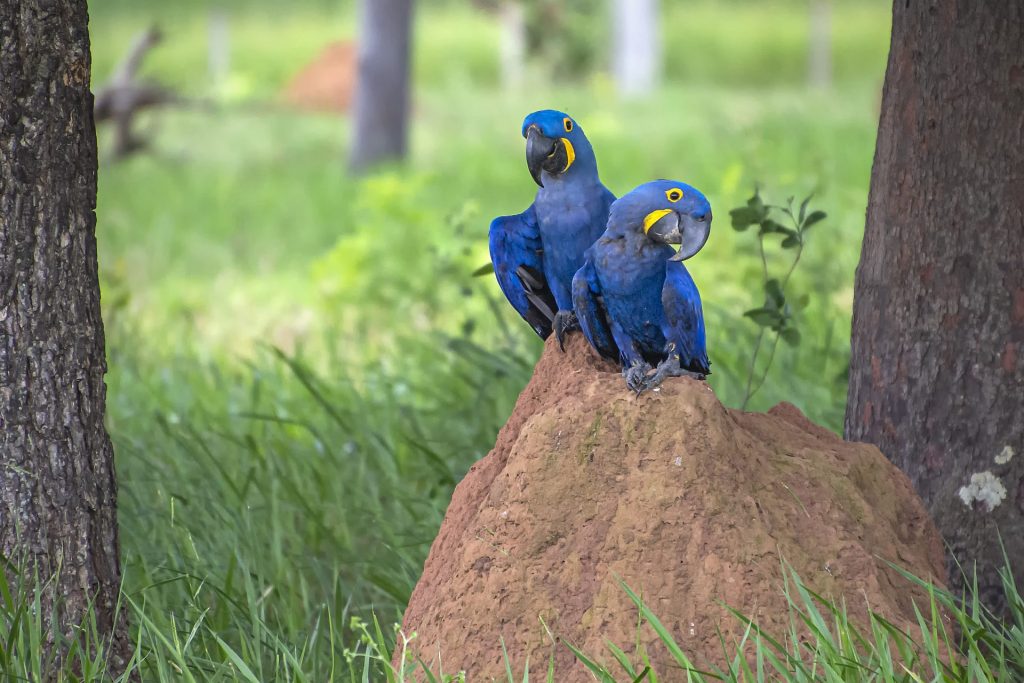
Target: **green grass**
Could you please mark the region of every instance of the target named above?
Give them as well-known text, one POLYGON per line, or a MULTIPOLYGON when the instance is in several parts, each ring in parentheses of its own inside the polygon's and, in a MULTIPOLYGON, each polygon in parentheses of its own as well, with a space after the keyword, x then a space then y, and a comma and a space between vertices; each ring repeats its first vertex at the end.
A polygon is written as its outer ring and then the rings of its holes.
POLYGON ((204 366, 187 357, 169 360, 158 377, 124 357, 111 358, 122 367, 110 394, 123 394, 129 384, 142 409, 119 405, 110 426, 118 438, 121 515, 128 595, 141 608, 153 632, 184 635, 200 623, 203 636, 182 656, 193 668, 210 659, 230 668, 213 636, 238 649, 259 680, 274 680, 288 665, 278 650, 291 647, 308 680, 328 680, 347 637, 350 616, 377 614, 386 625, 397 621, 419 574, 424 553, 439 525, 450 491, 500 425, 529 366, 526 360, 452 339, 409 340, 409 353, 392 367, 367 370, 358 384, 344 376, 342 366, 332 364, 329 374, 316 373, 300 360, 260 350, 249 364, 204 366), (444 384, 435 383, 434 373, 444 374, 444 384))
MULTIPOLYGON (((758 683, 783 680, 787 683, 923 683, 1017 683, 1024 674, 1024 601, 1008 567, 1001 572, 1009 613, 1000 619, 980 605, 974 592, 957 596, 900 570, 907 587, 922 597, 915 605, 916 622, 902 627, 875 613, 853 618, 844 604, 825 599, 810 590, 791 569, 783 567, 788 626, 784 632, 768 632, 742 613, 728 609, 744 629, 742 637, 732 642, 721 639, 723 665, 693 661, 643 599, 626 584, 620 584, 637 609, 637 636, 634 644, 606 643, 607 652, 584 652, 562 638, 557 645, 573 652, 578 666, 603 683, 663 681, 758 683), (651 632, 670 659, 666 669, 652 665, 654 652, 640 645, 642 633, 651 632)), ((375 615, 368 621, 350 614, 349 606, 316 605, 304 630, 292 641, 282 640, 264 603, 272 591, 242 571, 236 581, 244 596, 233 601, 222 589, 185 576, 167 583, 191 583, 183 601, 190 613, 165 618, 155 605, 126 597, 124 606, 134 624, 135 650, 128 671, 114 678, 104 668, 104 644, 90 614, 67 645, 67 657, 59 663, 40 645, 47 638, 40 622, 40 585, 14 570, 9 580, 0 572, 0 627, 4 627, 0 669, 6 680, 127 681, 134 672, 147 681, 358 681, 362 682, 467 681, 465 673, 433 668, 411 654, 416 635, 385 628, 375 615), (392 652, 401 664, 393 666, 392 652)), ((513 662, 501 641, 506 683, 558 680, 568 672, 555 670, 553 655, 547 662, 513 662)))
MULTIPOLYGON (((769 201, 815 192, 814 204, 830 214, 813 232, 790 288, 810 297, 800 316, 801 345, 781 348, 753 410, 787 400, 836 431, 844 410, 853 275, 859 253, 888 29, 888 5, 882 1, 834 3, 835 86, 817 93, 803 86, 807 46, 806 5, 801 0, 664 2, 665 86, 643 101, 621 101, 602 68, 578 83, 550 82, 541 64, 529 65, 529 86, 517 91, 498 86, 498 31, 492 19, 459 3, 423 2, 417 17, 412 157, 357 180, 343 170, 349 130, 345 117, 301 114, 282 108, 275 97, 296 71, 331 40, 355 35, 353 2, 222 1, 231 22, 232 68, 228 81, 215 87, 206 72, 207 2, 91 1, 95 83, 103 83, 135 33, 157 19, 168 36, 146 62, 145 73, 202 101, 196 106, 144 115, 140 124, 153 140, 147 153, 114 165, 102 152, 97 230, 110 367, 108 420, 116 449, 126 597, 144 680, 359 680, 385 674, 375 656, 393 643, 393 632, 458 479, 492 445, 541 347, 509 309, 492 279, 469 275, 487 260, 486 229, 492 216, 523 210, 535 190, 522 164, 521 118, 529 110, 552 106, 571 110, 596 145, 605 183, 619 194, 653 177, 677 177, 705 190, 717 215, 709 246, 689 263, 704 298, 715 392, 730 406, 740 402, 757 328, 741 314, 763 302, 757 240, 729 228, 728 210, 745 202, 757 182, 769 201)), ((31 623, 10 617, 34 595, 28 582, 5 599, 0 661, 23 676, 44 667, 31 623)), ((784 256, 772 246, 767 257, 779 264, 784 256)))

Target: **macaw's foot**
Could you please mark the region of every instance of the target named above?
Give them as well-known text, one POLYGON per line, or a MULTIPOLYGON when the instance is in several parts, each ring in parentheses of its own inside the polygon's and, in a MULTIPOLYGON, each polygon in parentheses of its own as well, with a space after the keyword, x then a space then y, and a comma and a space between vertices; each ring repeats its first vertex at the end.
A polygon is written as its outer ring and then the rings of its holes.
POLYGON ((564 337, 567 332, 580 330, 580 325, 576 314, 571 310, 559 310, 551 323, 561 350, 564 352, 564 337))
POLYGON ((646 379, 643 387, 640 391, 653 389, 661 384, 667 377, 690 377, 698 380, 702 380, 706 379, 706 375, 681 368, 679 358, 673 355, 660 363, 652 376, 646 379))
POLYGON ((623 367, 622 374, 630 390, 639 395, 646 387, 647 377, 647 373, 651 370, 651 366, 644 362, 637 361, 627 368, 623 367))

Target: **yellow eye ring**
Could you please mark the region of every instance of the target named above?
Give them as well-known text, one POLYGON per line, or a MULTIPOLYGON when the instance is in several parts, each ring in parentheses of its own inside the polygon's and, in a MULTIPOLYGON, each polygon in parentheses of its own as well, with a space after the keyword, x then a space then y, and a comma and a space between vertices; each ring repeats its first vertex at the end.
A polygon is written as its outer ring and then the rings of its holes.
POLYGON ((683 198, 683 192, 677 188, 673 188, 666 191, 666 195, 667 199, 671 202, 677 202, 683 198))
POLYGON ((573 129, 573 123, 571 119, 566 116, 563 120, 563 125, 566 132, 571 132, 573 129))

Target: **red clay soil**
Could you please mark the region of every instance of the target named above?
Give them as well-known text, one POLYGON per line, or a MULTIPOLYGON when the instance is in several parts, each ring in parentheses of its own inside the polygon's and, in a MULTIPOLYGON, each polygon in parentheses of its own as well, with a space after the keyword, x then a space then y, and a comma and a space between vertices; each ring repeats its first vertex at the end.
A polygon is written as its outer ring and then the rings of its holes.
POLYGON ((905 476, 873 446, 845 442, 807 420, 793 405, 781 404, 765 415, 724 408, 706 383, 680 378, 636 399, 614 368, 595 358, 578 334, 573 336, 564 355, 551 340, 491 453, 476 463, 457 488, 404 617, 404 633, 416 633, 411 649, 427 663, 441 660, 445 673, 466 670, 469 681, 504 679, 502 637, 513 663, 544 672, 553 653, 557 682, 593 680, 564 645, 551 639, 563 638, 618 669, 605 646, 606 638, 624 649, 637 662, 645 649, 662 681, 686 680, 648 625, 637 630, 637 611, 616 581, 617 575, 642 596, 698 667, 724 663, 718 630, 730 643, 742 637, 743 627, 718 601, 756 618, 769 633, 783 635, 788 624, 781 563, 787 562, 812 589, 831 598, 843 597, 855 621, 865 623, 868 607, 909 630, 915 622, 910 585, 884 562, 890 560, 929 580, 945 581, 941 540, 905 476))
POLYGON ((351 41, 339 41, 328 44, 315 59, 300 71, 289 83, 283 93, 284 100, 295 107, 312 111, 335 112, 347 112, 351 104, 357 76, 357 52, 355 43, 351 41))

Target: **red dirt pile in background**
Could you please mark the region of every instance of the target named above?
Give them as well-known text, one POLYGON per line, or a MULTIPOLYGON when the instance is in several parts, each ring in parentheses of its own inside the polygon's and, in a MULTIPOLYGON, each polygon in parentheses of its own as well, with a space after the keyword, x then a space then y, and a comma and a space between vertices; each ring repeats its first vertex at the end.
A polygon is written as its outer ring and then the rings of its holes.
MULTIPOLYGON (((843 595, 854 618, 865 623, 867 606, 907 629, 915 622, 910 585, 884 563, 888 559, 927 579, 945 580, 941 540, 906 478, 873 446, 844 442, 832 433, 811 423, 793 405, 781 404, 765 415, 723 408, 707 384, 689 379, 668 380, 659 391, 633 397, 614 368, 594 358, 579 334, 573 336, 564 355, 551 340, 492 451, 471 469, 457 488, 404 617, 404 632, 418 634, 411 647, 426 662, 443 661, 445 673, 466 670, 470 681, 505 678, 500 640, 503 636, 512 662, 521 669, 527 657, 538 673, 546 672, 549 655, 554 652, 558 682, 593 680, 563 645, 554 646, 544 628, 610 663, 605 638, 620 646, 637 661, 637 611, 615 580, 616 574, 645 599, 697 666, 723 661, 718 628, 729 643, 741 638, 744 627, 718 604, 719 600, 755 618, 770 633, 784 635, 787 615, 781 564, 784 558, 813 590, 835 599, 843 595)), ((674 681, 668 655, 649 626, 642 627, 638 637, 661 676, 674 681)))
POLYGON ((306 110, 329 112, 347 112, 351 104, 357 77, 357 51, 355 43, 348 41, 339 41, 328 44, 315 59, 300 71, 289 83, 283 93, 284 100, 293 106, 306 110))

